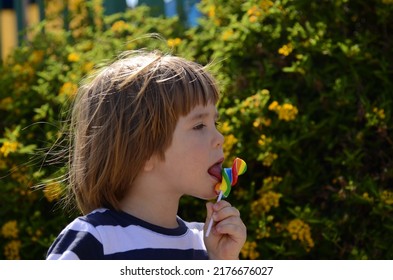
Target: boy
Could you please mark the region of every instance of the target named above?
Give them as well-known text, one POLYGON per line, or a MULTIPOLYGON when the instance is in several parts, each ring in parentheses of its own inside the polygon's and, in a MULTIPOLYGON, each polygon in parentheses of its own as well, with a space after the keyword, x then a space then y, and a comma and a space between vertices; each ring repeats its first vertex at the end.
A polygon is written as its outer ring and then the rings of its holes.
POLYGON ((77 218, 62 231, 49 250, 46 259, 237 259, 246 238, 246 228, 240 218, 239 211, 224 200, 215 204, 208 202, 206 223, 186 222, 177 216, 179 201, 183 194, 210 200, 216 196, 214 185, 220 181, 223 158, 223 137, 216 128, 218 115, 216 107, 219 95, 214 79, 202 66, 178 57, 152 52, 137 51, 129 54, 103 69, 81 87, 74 105, 71 119, 72 139, 69 170, 70 187, 80 209, 85 216, 77 218), (212 216, 215 224, 209 237, 204 237, 203 232, 212 216))

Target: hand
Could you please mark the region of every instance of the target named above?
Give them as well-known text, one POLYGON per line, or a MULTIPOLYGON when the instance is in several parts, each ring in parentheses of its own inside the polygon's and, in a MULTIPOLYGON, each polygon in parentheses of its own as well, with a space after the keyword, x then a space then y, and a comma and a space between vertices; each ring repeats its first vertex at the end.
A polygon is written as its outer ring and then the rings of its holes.
POLYGON ((238 259, 240 251, 246 240, 247 233, 246 232, 246 227, 240 217, 239 211, 226 201, 222 200, 214 204, 210 202, 206 204, 207 210, 207 215, 204 230, 206 232, 209 222, 212 216, 214 223, 210 235, 204 238, 205 243, 210 259, 238 259))

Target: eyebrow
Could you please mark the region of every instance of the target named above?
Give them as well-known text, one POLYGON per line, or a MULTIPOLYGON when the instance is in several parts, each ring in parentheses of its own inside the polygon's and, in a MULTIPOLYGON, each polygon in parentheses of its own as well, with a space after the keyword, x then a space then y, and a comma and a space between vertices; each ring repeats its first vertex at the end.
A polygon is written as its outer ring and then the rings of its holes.
MULTIPOLYGON (((191 122, 192 121, 202 119, 210 116, 210 113, 206 112, 201 112, 203 113, 196 113, 190 117, 191 122)), ((216 111, 214 115, 215 120, 216 119, 219 119, 219 113, 216 111)))

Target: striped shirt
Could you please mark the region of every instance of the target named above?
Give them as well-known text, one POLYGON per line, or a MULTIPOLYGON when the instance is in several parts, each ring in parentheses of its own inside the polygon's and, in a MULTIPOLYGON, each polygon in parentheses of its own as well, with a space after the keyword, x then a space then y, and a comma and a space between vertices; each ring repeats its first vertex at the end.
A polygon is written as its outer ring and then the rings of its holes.
POLYGON ((175 260, 186 259, 208 259, 207 252, 203 240, 203 223, 190 222, 186 222, 177 217, 179 227, 172 229, 164 228, 146 222, 126 213, 102 208, 98 209, 83 217, 78 217, 65 228, 61 232, 49 249, 46 259, 83 259, 92 260, 101 259, 108 260, 112 259, 116 260, 137 259, 143 260, 152 259, 156 260, 169 259, 175 260))

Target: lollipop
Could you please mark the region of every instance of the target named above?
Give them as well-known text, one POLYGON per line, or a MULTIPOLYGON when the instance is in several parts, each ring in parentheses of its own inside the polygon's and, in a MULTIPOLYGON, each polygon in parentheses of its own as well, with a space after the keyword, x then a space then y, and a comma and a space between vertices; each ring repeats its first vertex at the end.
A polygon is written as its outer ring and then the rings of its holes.
MULTIPOLYGON (((235 185, 237 183, 238 177, 238 176, 243 174, 246 172, 247 168, 245 161, 239 158, 235 158, 234 162, 233 163, 232 168, 224 168, 221 173, 222 173, 222 180, 221 182, 216 184, 215 189, 216 191, 219 195, 217 199, 218 203, 222 198, 223 197, 227 198, 231 190, 231 187, 235 185)), ((210 233, 213 223, 213 219, 210 219, 210 220, 207 231, 205 236, 208 237, 210 233)))

